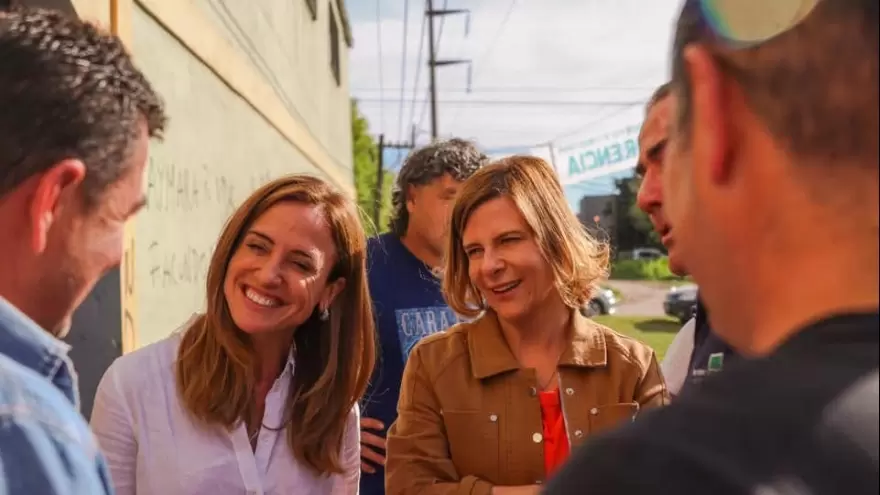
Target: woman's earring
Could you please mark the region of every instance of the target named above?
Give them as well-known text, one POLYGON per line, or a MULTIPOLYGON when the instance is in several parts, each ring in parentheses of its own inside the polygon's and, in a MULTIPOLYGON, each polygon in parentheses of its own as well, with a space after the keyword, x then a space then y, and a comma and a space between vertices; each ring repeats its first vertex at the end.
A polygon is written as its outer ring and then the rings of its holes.
POLYGON ((329 318, 329 311, 327 308, 323 308, 325 309, 322 309, 320 314, 319 317, 321 321, 327 321, 329 318))

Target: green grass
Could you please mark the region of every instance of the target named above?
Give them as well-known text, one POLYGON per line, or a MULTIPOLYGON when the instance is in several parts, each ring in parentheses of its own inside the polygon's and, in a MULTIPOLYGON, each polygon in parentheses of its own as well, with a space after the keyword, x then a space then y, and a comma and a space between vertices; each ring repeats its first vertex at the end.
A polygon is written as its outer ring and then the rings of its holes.
POLYGON ((671 318, 653 317, 624 317, 607 315, 593 318, 596 322, 606 326, 620 333, 637 339, 653 348, 657 355, 658 361, 662 360, 668 348, 681 326, 679 322, 671 318))

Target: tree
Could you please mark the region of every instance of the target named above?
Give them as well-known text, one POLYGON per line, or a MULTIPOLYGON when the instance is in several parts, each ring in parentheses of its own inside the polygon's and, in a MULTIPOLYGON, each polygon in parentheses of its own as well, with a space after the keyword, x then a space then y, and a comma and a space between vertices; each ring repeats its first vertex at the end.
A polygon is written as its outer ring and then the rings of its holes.
POLYGON ((369 133, 369 126, 367 121, 359 111, 356 100, 351 99, 354 177, 358 206, 360 211, 361 221, 368 236, 387 231, 391 213, 391 192, 394 181, 394 175, 386 170, 383 180, 382 197, 379 219, 379 226, 374 223, 376 204, 375 194, 376 190, 378 162, 378 151, 376 143, 369 133))
POLYGON ((616 252, 623 252, 642 247, 656 247, 663 250, 658 234, 654 231, 648 215, 641 210, 636 203, 636 199, 641 183, 641 179, 635 175, 631 177, 615 180, 618 193, 614 210, 616 214, 615 223, 615 229, 613 242, 616 252))

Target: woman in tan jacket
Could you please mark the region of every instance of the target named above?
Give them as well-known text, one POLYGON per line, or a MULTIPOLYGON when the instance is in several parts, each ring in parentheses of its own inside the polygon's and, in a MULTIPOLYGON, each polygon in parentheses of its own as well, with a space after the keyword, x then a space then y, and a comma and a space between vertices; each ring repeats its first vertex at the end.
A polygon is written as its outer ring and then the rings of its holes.
POLYGON ((478 172, 464 183, 454 206, 443 286, 451 309, 474 320, 422 340, 412 352, 404 373, 399 404, 399 418, 387 433, 386 489, 388 494, 456 494, 493 495, 538 493, 541 484, 585 438, 634 419, 642 410, 665 404, 669 398, 652 348, 584 318, 579 312, 607 272, 608 249, 586 233, 567 204, 554 171, 540 158, 519 156, 502 159, 478 172))

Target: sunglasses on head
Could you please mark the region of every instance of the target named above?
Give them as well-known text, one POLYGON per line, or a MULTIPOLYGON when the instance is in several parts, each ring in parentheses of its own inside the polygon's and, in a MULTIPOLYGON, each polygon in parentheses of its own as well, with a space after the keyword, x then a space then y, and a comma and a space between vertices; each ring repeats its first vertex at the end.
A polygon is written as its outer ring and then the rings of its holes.
POLYGON ((774 38, 793 28, 807 17, 821 0, 686 0, 684 9, 696 10, 701 23, 711 32, 718 41, 736 48, 742 48, 758 45, 774 38))

